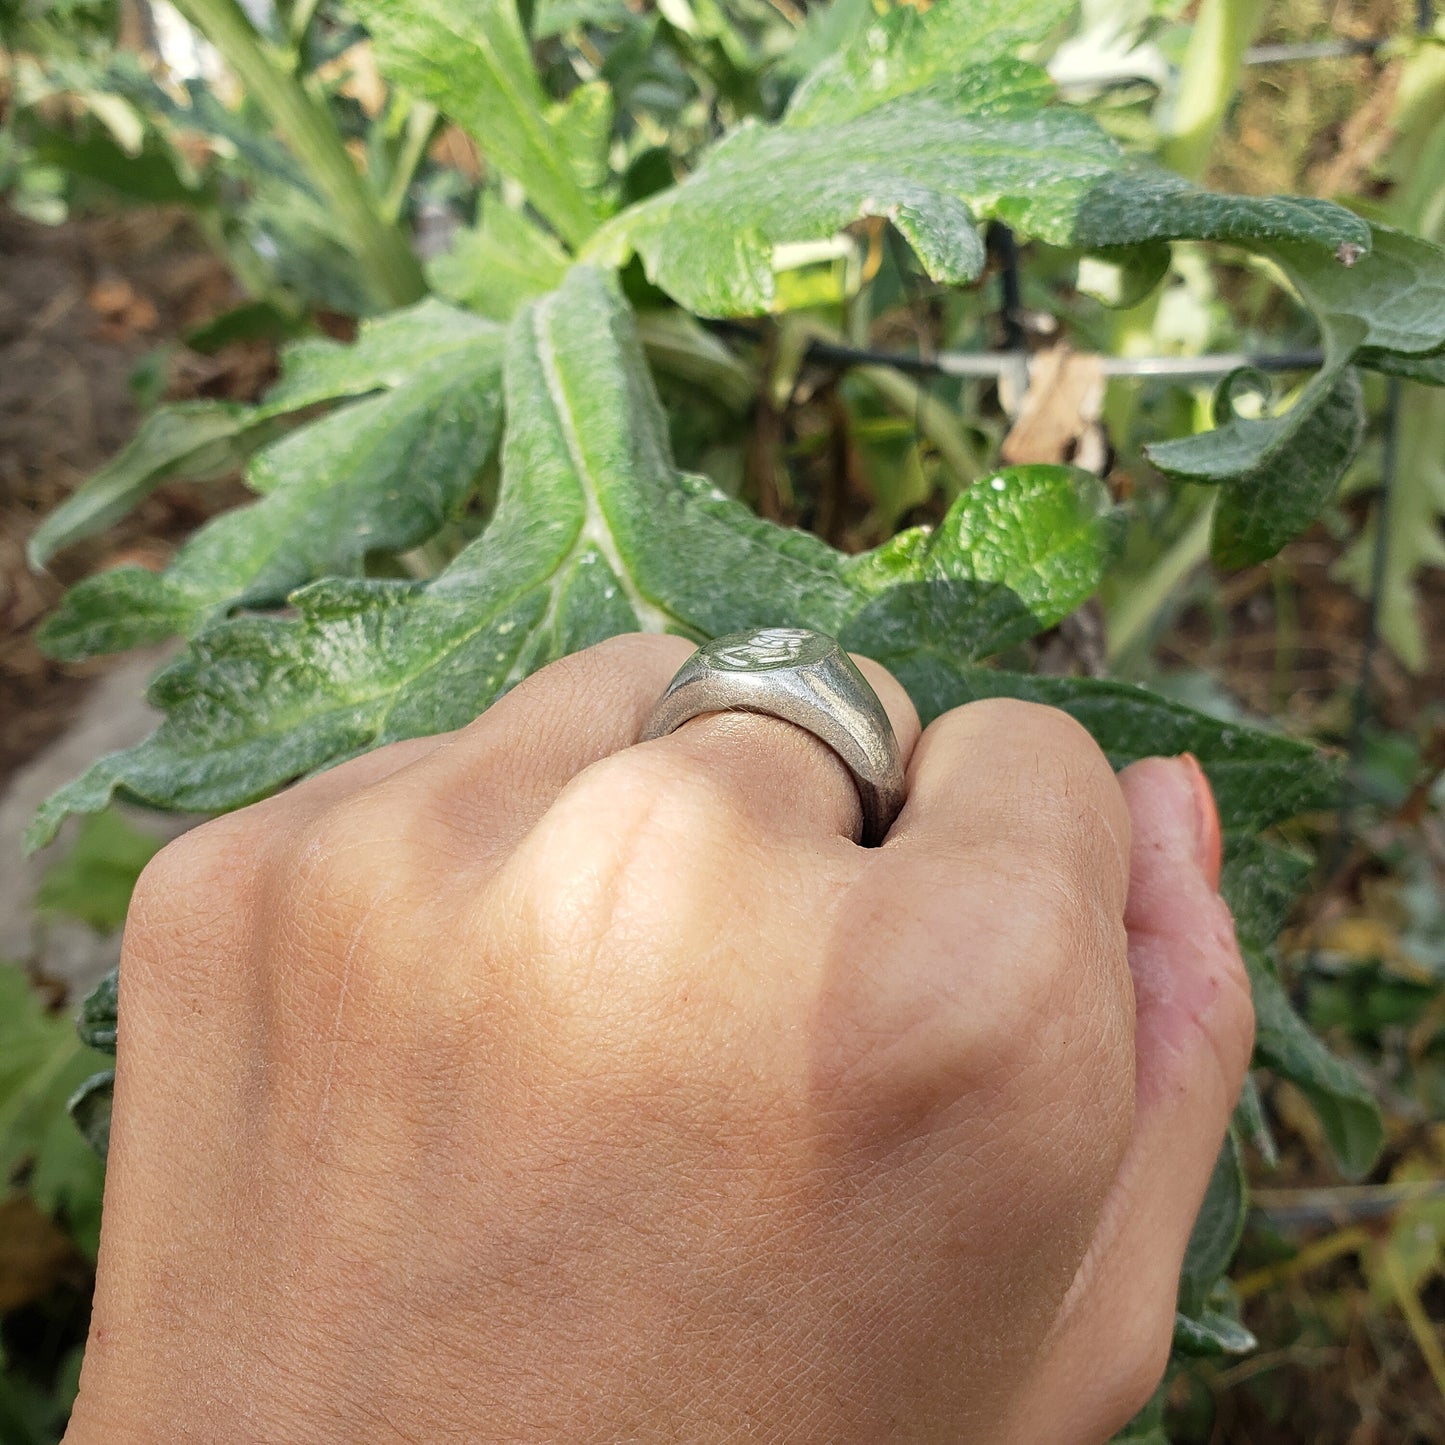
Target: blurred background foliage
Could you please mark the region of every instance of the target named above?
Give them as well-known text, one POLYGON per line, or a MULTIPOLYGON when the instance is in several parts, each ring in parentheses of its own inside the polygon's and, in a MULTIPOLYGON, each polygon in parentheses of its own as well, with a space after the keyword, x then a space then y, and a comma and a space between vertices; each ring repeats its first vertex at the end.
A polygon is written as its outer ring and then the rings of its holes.
MULTIPOLYGON (((1134 678, 1215 715, 1262 720, 1345 753, 1350 784, 1337 809, 1297 825, 1322 862, 1282 944, 1296 1005, 1366 1076, 1388 1120, 1386 1151, 1365 1181, 1341 1185, 1314 1117, 1287 1083, 1262 1082, 1265 1129, 1248 1154, 1254 1205, 1234 1278, 1258 1352, 1181 1372, 1170 1390, 1174 1441, 1394 1445, 1445 1441, 1445 572, 1445 391, 1371 377, 1371 439, 1326 518, 1269 564, 1222 576, 1210 566, 1204 491, 1165 483, 1141 457, 1141 440, 1193 433, 1212 408, 1209 385, 1155 377, 1104 380, 1088 358, 1306 352, 1318 343, 1309 320, 1259 263, 1180 244, 1164 291, 1133 310, 1109 310, 1084 289, 1127 281, 994 232, 988 281, 965 293, 933 286, 880 226, 808 255, 783 280, 788 317, 731 329, 732 363, 697 330, 656 327, 644 341, 707 379, 708 399, 669 409, 678 459, 771 516, 856 551, 941 510, 1000 453, 1090 465, 1130 507, 1130 536, 1103 595, 1045 639, 1034 666, 1134 678), (1020 414, 1021 381, 905 372, 856 353, 1002 349, 1048 358, 1058 372, 1037 413, 1020 414)), ((497 186, 473 144, 426 105, 387 87, 345 6, 314 0, 245 5, 291 88, 260 94, 160 0, 0 0, 0 787, 68 729, 104 664, 61 665, 38 654, 29 633, 66 583, 114 561, 162 566, 193 527, 242 495, 226 458, 203 485, 162 486, 119 528, 68 551, 46 575, 26 571, 22 547, 37 521, 130 437, 137 417, 164 399, 252 400, 274 376, 277 344, 300 334, 353 335, 357 319, 433 288, 485 311, 488 297, 552 284, 521 213, 484 205, 497 186), (275 138, 303 104, 329 116, 343 162, 381 199, 371 222, 352 224, 337 154, 275 138)), ((1087 0, 1052 72, 1116 134, 1227 190, 1328 195, 1367 215, 1445 242, 1445 33, 1415 0, 1270 0, 1255 7, 1238 39, 1239 84, 1191 92, 1188 55, 1200 8, 1189 0, 1087 0)), ((83 980, 54 970, 45 940, 60 926, 114 937, 136 874, 161 841, 153 821, 113 809, 74 828, 30 899, 26 950, 0 967, 0 1443, 57 1441, 75 1388, 98 1231, 101 1170, 60 1106, 105 1060, 79 1044, 71 1022, 83 980)), ((796 0, 535 0, 525 15, 541 68, 584 65, 609 81, 627 115, 624 192, 636 199, 671 181, 676 163, 737 116, 776 114, 800 73, 871 12, 869 0, 810 9, 796 0)), ((1297 371, 1256 385, 1286 398, 1297 371)))

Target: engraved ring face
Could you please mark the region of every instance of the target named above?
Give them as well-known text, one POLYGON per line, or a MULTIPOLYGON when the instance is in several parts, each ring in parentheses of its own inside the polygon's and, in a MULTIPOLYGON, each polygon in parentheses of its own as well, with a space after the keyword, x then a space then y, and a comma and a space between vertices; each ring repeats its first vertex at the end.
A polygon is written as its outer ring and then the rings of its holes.
POLYGON ((860 670, 834 637, 793 627, 769 627, 720 637, 700 647, 680 668, 653 709, 640 737, 644 741, 663 737, 691 719, 707 713, 740 711, 770 715, 809 731, 832 750, 847 767, 857 787, 863 815, 862 842, 880 843, 903 805, 906 778, 899 750, 886 710, 860 670))
POLYGON ((762 671, 785 667, 797 667, 820 662, 837 650, 837 644, 824 635, 798 628, 775 627, 756 630, 743 638, 732 636, 704 645, 700 650, 700 658, 713 667, 742 672, 762 671))

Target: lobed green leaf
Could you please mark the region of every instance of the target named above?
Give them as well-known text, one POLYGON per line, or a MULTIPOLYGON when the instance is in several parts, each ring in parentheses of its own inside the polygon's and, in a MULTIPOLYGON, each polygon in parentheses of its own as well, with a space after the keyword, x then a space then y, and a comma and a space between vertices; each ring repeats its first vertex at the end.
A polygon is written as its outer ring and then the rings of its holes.
POLYGON ((509 321, 520 307, 558 286, 567 268, 566 256, 554 240, 521 213, 492 198, 484 202, 478 226, 458 232, 451 250, 431 262, 427 269, 428 281, 439 294, 482 315, 498 321, 509 321))
POLYGON ((462 725, 537 667, 612 634, 640 628, 707 637, 769 622, 812 626, 869 645, 884 661, 917 656, 911 628, 930 609, 948 614, 951 642, 962 661, 976 661, 1062 618, 1097 588, 1115 533, 1111 501, 1098 480, 1066 467, 1011 469, 964 493, 936 532, 906 532, 873 553, 847 558, 813 536, 767 523, 705 481, 676 471, 662 412, 616 279, 584 266, 516 317, 508 333, 505 367, 507 427, 499 502, 489 529, 428 584, 326 579, 291 595, 295 617, 241 617, 201 631, 187 653, 156 678, 151 695, 168 717, 152 739, 101 762, 46 803, 32 827, 31 846, 45 842, 68 811, 95 811, 117 789, 161 806, 205 811, 233 807, 362 749, 462 725))
POLYGON ((1247 1215, 1247 1186, 1241 1145, 1232 1127, 1226 1135, 1188 1242, 1180 1280, 1179 1313, 1187 1318, 1201 1314, 1217 1281, 1227 1268, 1238 1246, 1247 1215))
POLYGON ((654 282, 693 311, 715 316, 764 311, 772 304, 783 247, 822 240, 866 217, 886 218, 901 232, 934 278, 960 284, 976 279, 984 260, 976 227, 989 218, 1005 221, 1023 235, 1058 245, 1105 252, 1182 238, 1229 241, 1257 249, 1266 242, 1296 242, 1328 254, 1369 250, 1369 227, 1342 207, 1306 198, 1216 195, 1126 153, 1089 114, 1055 105, 1046 72, 1014 52, 1047 36, 1072 7, 1049 0, 1032 0, 1024 6, 942 0, 923 14, 904 6, 865 29, 805 78, 781 123, 743 125, 706 153, 691 177, 615 216, 589 244, 589 255, 617 264, 636 251, 654 282))
POLYGON ((122 520, 163 482, 178 478, 203 479, 223 475, 241 465, 254 448, 278 429, 275 415, 233 403, 202 401, 166 405, 145 418, 127 445, 41 522, 27 543, 27 558, 32 568, 41 569, 59 551, 122 520))
POLYGON ((1445 384, 1445 371, 1437 372, 1433 354, 1445 346, 1445 249, 1384 226, 1374 226, 1371 249, 1363 255, 1344 252, 1348 265, 1301 244, 1272 242, 1259 248, 1277 262, 1319 321, 1326 363, 1286 414, 1268 419, 1233 419, 1214 431, 1146 448, 1151 460, 1167 474, 1191 481, 1219 483, 1225 488, 1214 521, 1212 551, 1219 566, 1239 567, 1265 560, 1315 519, 1333 495, 1364 437, 1364 415, 1360 388, 1352 364, 1445 384))
POLYGON ((0 1191, 9 1188, 23 1173, 27 1191, 44 1212, 62 1215, 79 1243, 93 1256, 98 1238, 101 1181, 97 1161, 65 1114, 65 1102, 80 1084, 109 1060, 79 1042, 68 1019, 47 1012, 22 968, 0 964, 0 1191))
POLYGON ((924 11, 905 5, 892 10, 818 63, 794 93, 785 116, 790 125, 811 126, 851 119, 903 95, 932 94, 970 111, 1041 107, 1052 99, 1053 87, 1043 67, 1017 58, 1019 48, 1043 41, 1066 21, 1074 8, 1073 0, 975 0, 967 8, 944 2, 924 11))
POLYGON ((653 282, 696 313, 720 316, 766 311, 773 303, 777 252, 788 245, 824 240, 868 216, 886 219, 906 238, 930 276, 960 285, 978 278, 985 257, 977 226, 988 218, 1006 221, 1023 236, 1090 251, 1184 238, 1227 241, 1256 246, 1270 238, 1303 240, 1331 251, 1341 245, 1368 246, 1368 227, 1337 205, 1303 198, 1251 198, 1216 195, 1124 153, 1091 117, 1074 109, 990 109, 993 92, 970 97, 970 111, 931 95, 903 96, 847 121, 819 126, 745 124, 720 142, 685 181, 620 213, 593 238, 587 254, 617 264, 636 251, 653 282))
POLYGON ((373 325, 352 349, 313 341, 295 349, 291 369, 257 412, 268 417, 322 400, 388 387, 295 430, 256 453, 247 478, 262 500, 219 516, 192 535, 163 574, 128 566, 100 573, 74 586, 37 633, 37 642, 53 656, 75 659, 196 632, 232 608, 279 604, 293 589, 319 576, 357 574, 369 552, 401 550, 430 538, 465 503, 500 431, 501 329, 489 322, 431 301, 373 325))
POLYGON ((470 133, 494 167, 525 185, 529 199, 569 243, 578 244, 594 230, 604 210, 595 192, 600 176, 598 157, 611 123, 604 96, 594 90, 570 106, 555 109, 539 83, 514 0, 480 0, 460 7, 441 0, 354 0, 352 8, 370 33, 385 74, 431 102, 470 133))

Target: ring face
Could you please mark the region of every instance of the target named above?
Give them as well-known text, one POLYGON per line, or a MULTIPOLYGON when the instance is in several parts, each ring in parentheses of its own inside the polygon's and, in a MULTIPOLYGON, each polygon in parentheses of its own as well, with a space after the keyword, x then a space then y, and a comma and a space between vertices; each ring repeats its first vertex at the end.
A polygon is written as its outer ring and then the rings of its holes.
POLYGON ((863 843, 881 843, 904 802, 904 772, 898 745, 885 709, 870 685, 837 640, 817 631, 788 627, 767 627, 720 637, 702 645, 679 669, 653 710, 640 740, 645 741, 666 735, 696 716, 723 711, 744 711, 778 717, 810 731, 834 751, 849 770, 857 787, 863 814, 863 843))
POLYGON ((715 639, 699 648, 699 657, 716 666, 735 671, 749 672, 819 663, 840 649, 836 642, 823 634, 799 628, 771 627, 715 639))

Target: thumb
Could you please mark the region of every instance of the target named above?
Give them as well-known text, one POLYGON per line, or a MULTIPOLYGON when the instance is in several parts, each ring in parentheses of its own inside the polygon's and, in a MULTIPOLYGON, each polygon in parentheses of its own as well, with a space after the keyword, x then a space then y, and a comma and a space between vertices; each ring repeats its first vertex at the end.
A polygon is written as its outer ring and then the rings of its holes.
POLYGON ((1119 776, 1134 827, 1125 918, 1136 1001, 1136 1104, 1132 1136, 1092 1244, 1065 1302, 1038 1388, 1018 1439, 1105 1440, 1147 1403, 1167 1363, 1184 1252, 1251 1057, 1254 1019, 1248 983, 1229 912, 1219 894, 1220 829, 1211 791, 1200 765, 1189 756, 1138 761, 1119 776))

